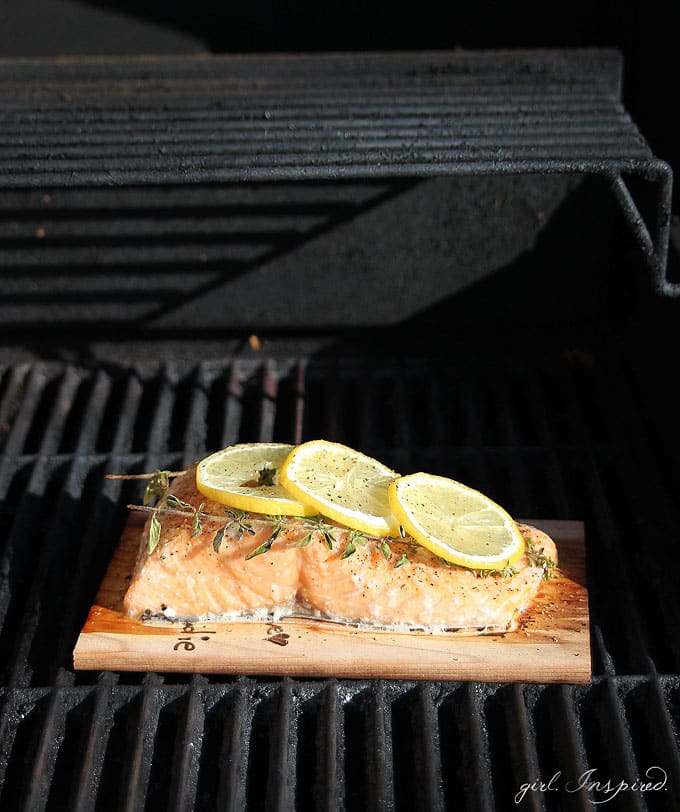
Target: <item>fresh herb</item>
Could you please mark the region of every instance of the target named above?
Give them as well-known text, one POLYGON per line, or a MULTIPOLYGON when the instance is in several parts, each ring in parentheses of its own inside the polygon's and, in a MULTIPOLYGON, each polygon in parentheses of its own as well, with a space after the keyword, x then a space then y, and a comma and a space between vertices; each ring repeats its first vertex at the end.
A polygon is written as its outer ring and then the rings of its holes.
POLYGON ((170 482, 170 472, 166 470, 155 470, 147 485, 143 498, 143 503, 146 508, 155 501, 156 505, 153 511, 149 525, 149 533, 147 547, 149 554, 153 553, 159 543, 161 534, 161 524, 158 513, 166 506, 174 507, 173 499, 177 504, 181 501, 168 493, 170 482))
POLYGON ((153 553, 157 546, 160 540, 161 530, 161 524, 156 513, 154 513, 151 518, 149 528, 149 536, 147 545, 147 549, 149 554, 153 553))
POLYGON ((218 530, 215 534, 213 541, 213 548, 216 553, 219 553, 226 529, 227 529, 227 524, 218 530))
POLYGON ((256 532, 253 528, 248 516, 248 513, 242 510, 235 509, 233 510, 229 509, 226 512, 230 519, 230 521, 226 523, 229 530, 236 529, 237 537, 238 542, 242 539, 244 534, 251 535, 255 535, 256 532))
POLYGON ((356 552, 356 547, 352 539, 350 537, 344 549, 344 550, 340 556, 340 559, 343 560, 349 557, 356 552))
POLYGON ((537 549, 530 539, 525 539, 525 544, 526 556, 532 566, 538 567, 543 569, 543 580, 551 580, 557 569, 557 565, 555 561, 544 553, 543 550, 537 549))
POLYGON ((285 531, 286 527, 285 516, 274 516, 272 523, 272 530, 271 534, 263 543, 246 555, 246 560, 249 560, 270 550, 274 542, 281 532, 285 531))
POLYGON ((195 510, 194 512, 192 524, 192 539, 198 535, 202 532, 201 518, 204 505, 202 502, 195 510))
POLYGON ((143 498, 143 505, 148 506, 154 501, 163 499, 167 494, 169 487, 169 476, 170 472, 166 470, 156 470, 151 476, 146 488, 143 498))
MULTIPOLYGON (((254 516, 242 510, 226 508, 227 521, 221 516, 205 512, 203 503, 196 507, 165 491, 155 507, 134 505, 127 505, 130 509, 152 512, 147 552, 152 553, 159 543, 161 532, 160 514, 167 513, 191 518, 193 538, 202 532, 204 522, 220 522, 221 526, 215 533, 212 543, 214 551, 219 554, 226 534, 241 542, 244 535, 256 535, 254 525, 271 527, 271 535, 245 556, 247 560, 269 552, 275 540, 290 527, 291 516, 254 516)), ((318 533, 330 551, 334 549, 334 541, 345 535, 346 543, 339 560, 345 560, 355 553, 358 546, 364 546, 370 541, 376 544, 384 558, 390 562, 393 552, 387 540, 370 537, 355 529, 348 530, 329 523, 322 515, 311 518, 296 518, 297 525, 306 532, 298 539, 288 542, 287 547, 306 547, 318 533)), ((417 550, 419 546, 401 531, 400 539, 390 539, 391 543, 406 544, 412 550, 417 550)), ((398 568, 410 562, 405 551, 395 562, 394 567, 398 568)), ((163 476, 156 479, 163 488, 163 476)))
POLYGON ((276 469, 272 467, 264 467, 258 471, 258 486, 274 486, 274 478, 276 473, 276 469))
POLYGON ((313 531, 309 531, 299 539, 289 542, 287 546, 293 548, 299 548, 307 546, 311 541, 313 537, 313 531))
MULTIPOLYGON (((153 553, 159 544, 162 530, 160 515, 164 513, 175 514, 189 518, 192 522, 192 538, 202 533, 204 522, 221 523, 213 538, 212 547, 219 554, 226 533, 240 541, 244 535, 256 535, 254 526, 271 528, 271 533, 264 541, 245 556, 247 561, 270 551, 276 539, 290 527, 291 516, 263 516, 259 518, 241 510, 226 509, 227 521, 221 516, 205 512, 203 501, 197 508, 168 492, 170 478, 184 472, 156 471, 151 475, 112 475, 112 478, 149 478, 142 505, 127 505, 131 509, 151 512, 147 545, 148 554, 153 553), (156 499, 155 507, 150 505, 156 499)), ((329 523, 322 515, 311 518, 294 518, 301 531, 306 531, 298 539, 288 542, 287 546, 293 548, 307 546, 318 533, 330 551, 334 549, 334 542, 344 535, 346 539, 345 547, 339 557, 344 560, 352 556, 359 546, 364 546, 370 541, 375 544, 385 559, 390 562, 393 552, 387 540, 369 537, 357 530, 339 527, 329 523)), ((558 568, 556 562, 527 539, 525 543, 526 555, 531 565, 543 569, 543 579, 550 580, 558 568)), ((503 568, 492 570, 471 570, 477 578, 511 578, 519 574, 516 568, 507 563, 503 568)), ((392 544, 407 545, 409 551, 415 553, 420 546, 400 527, 399 538, 389 539, 392 544)), ((273 484, 274 468, 263 468, 258 473, 258 484, 263 485, 273 484)), ((403 552, 392 566, 396 569, 410 563, 407 552, 403 552)), ((450 568, 454 564, 442 558, 438 558, 442 565, 450 568)))
MULTIPOLYGON (((252 527, 251 523, 246 512, 241 510, 233 509, 227 509, 226 513, 229 518, 216 533, 213 539, 213 548, 218 554, 227 531, 231 534, 236 531, 236 540, 240 542, 244 534, 254 535, 256 531, 252 527)), ((204 519, 217 519, 217 517, 201 512, 202 504, 197 510, 193 517, 192 530, 192 536, 198 520, 200 523, 199 514, 204 519)))
POLYGON ((245 556, 245 560, 249 560, 255 557, 263 554, 269 551, 274 541, 274 537, 270 536, 261 544, 245 556))
MULTIPOLYGON (((155 476, 157 472, 152 473, 132 474, 106 474, 104 478, 111 480, 150 480, 155 476)), ((183 476, 188 472, 186 471, 166 471, 168 478, 183 476)))
POLYGON ((519 573, 517 569, 507 563, 502 569, 491 569, 473 570, 476 577, 483 578, 491 577, 496 578, 509 578, 513 577, 519 573))
POLYGON ((149 526, 149 536, 147 542, 147 548, 150 554, 155 550, 159 543, 161 532, 160 514, 167 511, 174 512, 182 512, 186 508, 191 509, 191 506, 169 493, 170 479, 185 475, 186 471, 156 470, 152 473, 134 474, 105 474, 106 478, 112 480, 148 480, 144 494, 142 506, 128 505, 130 509, 147 511, 152 514, 149 526), (150 506, 155 502, 155 507, 150 506))
POLYGON ((272 527, 272 536, 271 534, 272 541, 276 539, 281 533, 286 531, 288 527, 286 519, 286 516, 283 515, 273 516, 272 527))
POLYGON ((192 505, 180 499, 173 494, 169 493, 165 496, 165 503, 168 507, 175 508, 182 510, 192 510, 194 509, 192 505))
MULTIPOLYGON (((189 517, 192 522, 192 538, 203 532, 203 522, 221 523, 213 538, 212 547, 218 554, 227 534, 241 541, 244 535, 256 535, 254 526, 271 528, 271 535, 245 556, 247 560, 266 553, 271 549, 275 540, 290 527, 291 519, 304 533, 298 539, 288 542, 287 547, 298 548, 308 546, 318 532, 330 551, 334 550, 334 542, 343 536, 347 539, 339 560, 345 560, 355 553, 358 546, 364 546, 369 542, 374 543, 387 562, 392 559, 393 551, 389 544, 406 545, 409 552, 416 554, 420 547, 407 533, 403 527, 399 527, 399 538, 383 539, 368 537, 360 531, 337 526, 330 523, 321 515, 311 518, 279 516, 252 515, 242 510, 226 509, 227 521, 221 516, 205 512, 203 502, 197 508, 169 493, 169 479, 185 472, 156 471, 149 475, 109 475, 109 478, 122 478, 149 479, 144 498, 144 506, 128 505, 129 509, 147 511, 152 514, 149 529, 148 550, 151 554, 159 544, 161 533, 160 514, 167 513, 189 517), (154 499, 158 500, 154 507, 149 506, 154 499)), ((557 568, 556 563, 541 550, 534 547, 531 541, 526 540, 526 554, 532 566, 543 568, 543 579, 550 580, 557 568)), ((517 575, 517 569, 508 564, 497 570, 471 570, 478 577, 510 578, 517 575)), ((273 485, 276 469, 265 467, 258 471, 257 485, 273 485)), ((395 569, 410 563, 407 552, 403 552, 393 565, 395 569)), ((454 565, 442 558, 438 558, 442 565, 449 568, 454 565)))
POLYGON ((266 466, 258 471, 257 477, 246 481, 241 485, 244 487, 254 488, 268 486, 273 486, 275 483, 275 476, 277 472, 277 469, 269 466, 266 466))
POLYGON ((323 516, 320 515, 312 519, 305 520, 304 524, 309 527, 312 533, 316 532, 320 533, 329 550, 333 551, 334 533, 340 529, 326 522, 323 516))
POLYGON ((364 547, 367 542, 367 538, 362 532, 352 528, 349 532, 348 537, 351 542, 359 545, 364 547))

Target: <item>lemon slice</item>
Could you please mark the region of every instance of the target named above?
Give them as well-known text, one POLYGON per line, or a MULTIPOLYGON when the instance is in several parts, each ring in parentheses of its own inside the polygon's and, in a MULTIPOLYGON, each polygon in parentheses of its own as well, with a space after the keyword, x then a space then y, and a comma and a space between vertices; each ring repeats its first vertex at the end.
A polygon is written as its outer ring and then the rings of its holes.
POLYGON ((399 523, 392 514, 388 503, 387 485, 399 475, 378 461, 346 446, 324 440, 314 440, 300 445, 292 450, 280 471, 280 481, 294 497, 314 507, 319 513, 349 527, 371 535, 386 536, 398 534, 399 523))
POLYGON ((207 457, 198 464, 196 471, 196 486, 199 492, 211 500, 240 510, 276 515, 313 516, 317 511, 289 494, 279 481, 280 467, 294 446, 277 443, 250 443, 230 446, 207 457))
POLYGON ((388 499, 392 511, 402 526, 416 541, 441 558, 464 567, 476 569, 499 569, 516 561, 524 552, 524 540, 515 523, 506 511, 480 492, 453 480, 425 473, 415 473, 396 480, 388 487, 388 499))

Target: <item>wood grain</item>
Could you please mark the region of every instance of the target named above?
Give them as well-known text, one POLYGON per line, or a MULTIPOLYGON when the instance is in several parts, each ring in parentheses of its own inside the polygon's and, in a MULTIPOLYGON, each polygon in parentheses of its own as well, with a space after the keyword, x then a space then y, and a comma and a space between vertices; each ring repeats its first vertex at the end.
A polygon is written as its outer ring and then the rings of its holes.
POLYGON ((129 617, 121 611, 121 600, 128 586, 139 543, 140 519, 133 515, 121 539, 74 649, 74 668, 81 670, 153 671, 312 677, 327 677, 583 683, 590 680, 591 667, 583 524, 575 521, 526 521, 549 533, 557 543, 560 559, 559 575, 542 585, 539 596, 520 620, 519 630, 508 633, 472 636, 452 634, 402 633, 361 629, 309 619, 284 619, 275 624, 257 621, 222 623, 144 622, 129 617))

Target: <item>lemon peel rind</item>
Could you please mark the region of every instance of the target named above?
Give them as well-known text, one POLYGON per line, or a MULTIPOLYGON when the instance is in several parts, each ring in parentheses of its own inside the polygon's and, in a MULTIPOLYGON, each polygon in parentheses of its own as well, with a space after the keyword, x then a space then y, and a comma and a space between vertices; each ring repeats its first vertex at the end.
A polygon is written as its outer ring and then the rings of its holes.
POLYGON ((422 472, 395 479, 388 487, 388 498, 391 510, 405 531, 419 544, 441 558, 449 562, 468 569, 493 570, 512 565, 522 557, 525 551, 524 540, 514 520, 503 508, 481 492, 454 480, 422 472), (422 477, 444 483, 454 483, 457 489, 473 495, 486 505, 498 512, 504 519, 504 524, 510 531, 516 542, 515 548, 496 556, 478 556, 453 550, 450 546, 435 538, 421 525, 414 520, 399 498, 398 492, 399 488, 422 477))

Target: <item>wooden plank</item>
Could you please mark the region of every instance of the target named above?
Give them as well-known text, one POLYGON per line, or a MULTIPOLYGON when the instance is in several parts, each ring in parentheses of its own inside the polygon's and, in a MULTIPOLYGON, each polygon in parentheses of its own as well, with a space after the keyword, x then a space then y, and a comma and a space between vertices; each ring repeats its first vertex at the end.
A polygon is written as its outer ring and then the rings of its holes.
POLYGON ((591 666, 583 523, 572 521, 528 521, 554 537, 560 556, 559 575, 543 584, 535 602, 521 618, 519 629, 510 633, 473 636, 451 634, 401 633, 362 629, 309 619, 287 618, 275 624, 257 621, 232 623, 164 621, 144 622, 126 616, 120 609, 138 549, 140 528, 138 516, 133 518, 126 528, 74 649, 74 668, 84 670, 154 671, 313 677, 375 678, 583 683, 591 678, 591 666))

